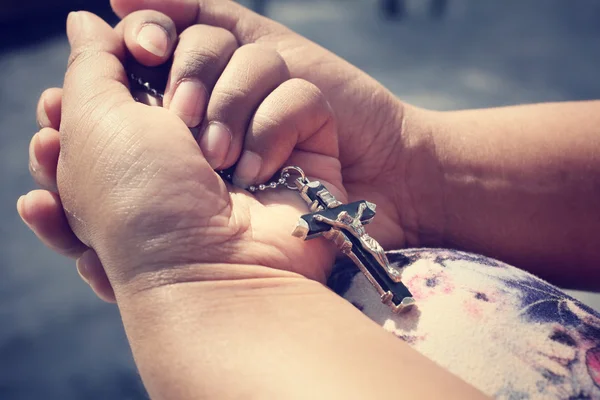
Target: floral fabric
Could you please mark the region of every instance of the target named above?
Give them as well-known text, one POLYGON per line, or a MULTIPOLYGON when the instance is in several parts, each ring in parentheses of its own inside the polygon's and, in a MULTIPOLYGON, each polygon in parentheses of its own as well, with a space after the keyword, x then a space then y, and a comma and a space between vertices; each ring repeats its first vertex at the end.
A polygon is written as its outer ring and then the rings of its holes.
POLYGON ((349 262, 342 262, 335 266, 329 285, 376 322, 445 368, 496 399, 600 399, 600 314, 537 277, 496 260, 459 251, 436 249, 409 249, 388 253, 389 261, 402 272, 403 280, 414 295, 418 307, 397 316, 381 303, 377 293, 362 274, 349 262))

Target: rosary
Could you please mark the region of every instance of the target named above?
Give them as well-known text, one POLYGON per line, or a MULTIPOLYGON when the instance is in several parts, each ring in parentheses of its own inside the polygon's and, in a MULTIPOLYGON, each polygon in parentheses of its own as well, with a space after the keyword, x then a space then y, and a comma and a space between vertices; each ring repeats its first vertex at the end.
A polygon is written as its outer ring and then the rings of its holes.
MULTIPOLYGON (((375 216, 376 204, 363 200, 344 205, 334 197, 320 181, 309 181, 300 167, 288 166, 281 170, 279 178, 269 183, 256 186, 250 186, 247 190, 253 193, 282 187, 288 190, 298 191, 301 198, 308 204, 310 212, 299 219, 292 235, 305 241, 321 236, 333 242, 341 252, 351 259, 377 291, 383 303, 389 306, 395 312, 403 311, 414 305, 415 301, 407 287, 401 281, 400 273, 392 267, 381 245, 366 232, 365 225, 371 222, 375 216), (293 174, 298 176, 290 183, 293 174)), ((132 86, 136 86, 153 96, 162 99, 162 94, 141 79, 131 73, 130 78, 132 86)), ((226 181, 231 182, 231 169, 216 172, 226 181)))

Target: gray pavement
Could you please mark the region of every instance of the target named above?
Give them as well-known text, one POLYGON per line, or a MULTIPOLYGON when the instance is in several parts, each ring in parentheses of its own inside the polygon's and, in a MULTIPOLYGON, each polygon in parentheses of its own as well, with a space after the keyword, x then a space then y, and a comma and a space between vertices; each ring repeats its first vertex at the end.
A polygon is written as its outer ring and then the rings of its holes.
MULTIPOLYGON (((424 11, 422 1, 409 2, 409 18, 399 23, 381 20, 374 2, 366 0, 274 1, 267 8, 271 16, 337 53, 375 77, 407 102, 440 110, 536 102, 600 98, 600 2, 592 0, 567 1, 561 0, 452 0, 446 17, 440 20, 430 20, 424 11)), ((61 85, 68 49, 64 34, 49 31, 19 45, 0 48, 0 216, 0 300, 0 399, 135 399, 143 397, 116 309, 97 300, 75 274, 73 263, 46 250, 21 223, 15 211, 16 198, 34 187, 27 172, 27 144, 35 129, 34 109, 38 96, 45 87, 61 85)), ((574 293, 593 307, 600 310, 600 296, 584 293, 574 293)))

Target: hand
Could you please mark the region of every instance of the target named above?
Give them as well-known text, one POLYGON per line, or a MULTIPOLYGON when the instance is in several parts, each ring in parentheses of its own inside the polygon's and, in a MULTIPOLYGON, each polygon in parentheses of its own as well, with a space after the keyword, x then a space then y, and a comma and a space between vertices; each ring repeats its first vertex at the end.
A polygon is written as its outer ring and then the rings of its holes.
MULTIPOLYGON (((227 60, 235 49, 234 38, 222 29, 201 25, 197 25, 187 29, 181 37, 165 95, 165 104, 192 127, 204 118, 202 105, 195 110, 181 110, 181 104, 194 104, 193 98, 185 102, 173 101, 173 93, 177 82, 200 78, 201 82, 199 86, 213 90, 207 119, 211 120, 211 105, 220 103, 214 100, 215 94, 228 89, 220 85, 222 90, 215 90, 215 71, 210 71, 209 67, 221 58, 227 60), (221 55, 215 59, 208 58, 197 60, 203 54, 216 54, 221 55), (206 41, 211 45, 203 44, 197 39, 211 37, 218 39, 206 41), (213 74, 206 74, 206 69, 213 74)), ((176 33, 172 21, 160 13, 152 12, 135 12, 122 21, 117 30, 124 37, 128 48, 137 60, 146 65, 156 65, 165 61, 170 55, 176 39, 176 33), (158 46, 150 47, 153 53, 140 46, 137 35, 142 27, 151 23, 160 26, 167 33, 167 37, 158 41, 158 46)), ((85 246, 77 241, 65 222, 58 197, 49 193, 37 192, 29 195, 28 208, 31 212, 21 212, 23 217, 43 241, 64 254, 80 257, 85 246), (35 204, 40 204, 42 209, 35 212, 35 204), (55 221, 52 225, 43 222, 49 220, 55 221)), ((400 182, 390 182, 385 188, 383 181, 396 179, 392 167, 376 179, 352 184, 352 176, 360 172, 360 168, 350 167, 344 170, 344 178, 354 190, 349 193, 352 199, 365 198, 372 200, 378 197, 379 213, 372 231, 385 244, 389 246, 389 242, 398 243, 397 239, 402 236, 396 209, 390 210, 390 203, 396 203, 398 199, 395 195, 401 192, 400 182)), ((58 135, 50 129, 45 129, 33 138, 31 147, 32 161, 37 167, 33 175, 43 186, 52 188, 53 174, 58 146, 58 135), (43 136, 45 140, 37 140, 43 136)), ((42 126, 58 128, 60 110, 60 91, 55 88, 44 93, 38 108, 38 118, 42 126)), ((106 292, 107 282, 98 271, 98 263, 93 251, 87 251, 78 263, 79 269, 99 294, 106 292)), ((347 140, 348 135, 356 135, 356 120, 374 117, 360 112, 345 119, 353 124, 342 124, 345 128, 341 148, 342 152, 361 158, 357 153, 359 149, 354 140, 347 140)), ((327 64, 333 60, 346 71, 347 77, 358 72, 355 69, 336 57, 303 38, 288 32, 287 35, 305 46, 315 54, 323 54, 323 63, 327 64)), ((363 82, 373 85, 374 94, 372 98, 391 103, 387 109, 388 114, 399 114, 399 110, 394 110, 392 106, 396 107, 395 100, 382 87, 375 83, 366 75, 360 73, 363 82)), ((336 96, 333 90, 328 91, 337 110, 343 112, 351 107, 344 103, 353 102, 364 102, 360 95, 353 98, 336 96)), ((386 130, 386 134, 379 133, 374 143, 381 143, 386 137, 391 141, 397 142, 401 137, 396 125, 392 123, 386 130)), ((232 163, 232 158, 239 156, 239 150, 234 149, 229 155, 229 159, 221 163, 222 155, 211 161, 213 167, 229 167, 232 163)), ((272 157, 267 158, 271 163, 255 181, 264 181, 282 161, 272 157)), ((370 152, 371 159, 365 156, 357 166, 369 171, 368 164, 375 165, 382 157, 373 158, 370 152)), ((340 77, 333 77, 326 67, 323 74, 315 76, 318 81, 331 83, 340 77)), ((212 107, 212 116, 227 115, 227 107, 212 107)), ((256 22, 262 18, 242 8, 244 17, 256 22)), ((259 149, 271 141, 271 148, 277 147, 277 140, 267 139, 259 146, 253 145, 259 149)), ((238 147, 244 132, 238 133, 234 131, 234 142, 238 147)), ((205 155, 211 156, 206 141, 200 141, 205 155)), ((269 20, 271 29, 284 29, 269 20)), ((251 141, 246 140, 245 149, 252 148, 251 141)), ((229 89, 236 81, 229 78, 229 89)), ((207 98, 202 98, 199 103, 206 104, 207 98)), ((381 112, 387 110, 379 106, 375 108, 381 112)), ((236 68, 228 68, 230 72, 236 68)), ((395 149, 399 155, 401 150, 395 149)), ((112 298, 110 294, 104 298, 112 298)), ((254 49, 255 53, 261 49, 254 49)), ((234 78, 236 74, 229 74, 234 78)))
MULTIPOLYGON (((195 24, 204 24, 225 29, 232 33, 240 45, 259 44, 263 47, 276 51, 285 62, 291 77, 305 80, 317 86, 331 106, 339 126, 339 158, 342 165, 343 180, 351 201, 367 198, 378 205, 378 215, 373 225, 369 227, 371 233, 385 248, 399 248, 407 245, 414 246, 418 244, 419 218, 415 214, 415 205, 410 202, 412 194, 408 186, 418 180, 410 176, 411 152, 428 140, 411 126, 419 124, 420 112, 402 103, 385 88, 365 73, 323 48, 269 19, 258 15, 233 1, 203 0, 112 0, 111 4, 116 14, 123 18, 139 10, 149 9, 161 12, 172 19, 180 32, 190 28, 188 37, 192 37, 195 24)), ((170 101, 176 88, 171 83, 195 73, 194 68, 173 68, 165 95, 165 107, 176 108, 170 101)), ((229 155, 225 166, 232 165, 236 158, 229 155)), ((202 37, 198 31, 195 41, 202 42, 202 37)))
MULTIPOLYGON (((257 277, 273 275, 274 270, 294 272, 323 283, 334 257, 332 246, 324 241, 303 242, 291 236, 289 232, 306 206, 296 193, 284 190, 268 191, 252 196, 248 192, 227 187, 207 162, 182 120, 165 109, 136 103, 124 84, 126 75, 121 61, 125 52, 123 43, 111 28, 92 14, 76 13, 68 21, 68 33, 72 48, 63 97, 57 181, 62 203, 70 226, 82 243, 96 251, 115 290, 125 287, 162 284, 180 280, 234 279, 240 275, 257 277), (235 269, 230 265, 245 265, 242 269, 235 269)), ((287 115, 306 136, 304 141, 308 149, 312 142, 323 144, 321 136, 336 137, 326 130, 334 128, 327 107, 320 108, 320 94, 314 86, 296 80, 279 86, 262 103, 249 105, 255 112, 251 121, 269 121, 278 116, 276 108, 269 107, 269 101, 277 100, 280 92, 292 84, 302 103, 288 102, 287 115), (315 118, 298 120, 307 109, 315 118)), ((321 153, 294 150, 293 146, 278 147, 284 161, 305 166, 306 173, 323 181, 340 199, 345 201, 336 146, 320 147, 321 153)), ((251 134, 278 135, 282 132, 271 126, 251 123, 251 134)), ((19 208, 27 221, 26 207, 21 200, 19 208)))

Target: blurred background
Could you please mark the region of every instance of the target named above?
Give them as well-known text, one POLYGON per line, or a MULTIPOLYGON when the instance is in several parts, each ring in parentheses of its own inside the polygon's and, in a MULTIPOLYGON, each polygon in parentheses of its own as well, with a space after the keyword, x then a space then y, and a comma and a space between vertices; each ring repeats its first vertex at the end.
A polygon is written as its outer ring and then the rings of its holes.
MULTIPOLYGON (((600 98, 600 0, 594 0, 357 0, 254 0, 245 2, 345 58, 376 78, 408 103, 439 110, 496 106, 523 103, 600 98)), ((146 399, 133 365, 116 307, 99 302, 77 275, 73 263, 46 250, 20 221, 15 208, 16 198, 34 187, 28 173, 28 143, 36 128, 34 111, 38 97, 46 87, 61 86, 69 48, 63 31, 68 10, 89 9, 115 23, 107 0, 57 0, 50 2, 35 0, 1 0, 0 9, 0 232, 0 399, 146 399)), ((582 292, 570 292, 590 306, 600 310, 600 296, 582 292)))

